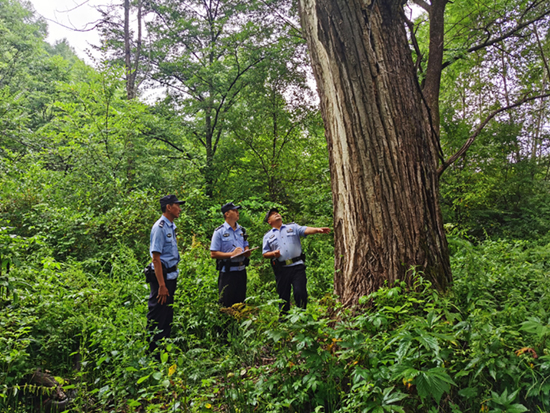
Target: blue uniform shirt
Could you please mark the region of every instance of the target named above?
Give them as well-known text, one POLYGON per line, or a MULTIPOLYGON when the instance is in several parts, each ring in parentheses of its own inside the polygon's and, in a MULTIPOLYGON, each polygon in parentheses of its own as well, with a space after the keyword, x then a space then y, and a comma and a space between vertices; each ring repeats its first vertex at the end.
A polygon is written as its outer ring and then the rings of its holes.
MULTIPOLYGON (((281 254, 278 260, 283 261, 294 258, 299 257, 302 252, 300 237, 305 237, 306 226, 300 226, 294 223, 289 224, 283 224, 280 229, 273 228, 264 235, 263 240, 263 246, 262 253, 265 253, 279 249, 281 254)), ((286 266, 291 266, 301 264, 304 262, 301 260, 286 266)))
MULTIPOLYGON (((235 230, 226 222, 214 231, 211 242, 210 251, 218 251, 224 253, 230 252, 239 247, 244 251, 245 247, 249 246, 249 242, 244 240, 244 235, 242 227, 237 222, 237 229, 235 230)), ((245 269, 244 265, 236 267, 231 267, 231 271, 240 271, 245 269)), ((245 259, 242 256, 231 259, 232 262, 241 262, 245 259)), ((222 272, 226 271, 222 268, 222 272)))
MULTIPOLYGON (((150 238, 150 255, 153 256, 153 252, 159 252, 161 262, 168 268, 175 266, 179 263, 180 258, 177 246, 175 230, 177 226, 163 215, 152 227, 150 238)), ((167 274, 167 279, 172 280, 178 278, 179 270, 167 274)))

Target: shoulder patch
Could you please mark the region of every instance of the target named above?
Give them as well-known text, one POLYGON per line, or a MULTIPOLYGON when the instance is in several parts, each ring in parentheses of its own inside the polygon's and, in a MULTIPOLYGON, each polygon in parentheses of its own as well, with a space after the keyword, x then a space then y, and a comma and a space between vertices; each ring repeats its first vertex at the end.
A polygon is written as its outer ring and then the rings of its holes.
POLYGON ((159 225, 160 228, 163 228, 165 224, 165 221, 163 220, 161 220, 158 225, 159 225))
POLYGON ((217 231, 223 228, 223 224, 221 225, 214 230, 217 231))

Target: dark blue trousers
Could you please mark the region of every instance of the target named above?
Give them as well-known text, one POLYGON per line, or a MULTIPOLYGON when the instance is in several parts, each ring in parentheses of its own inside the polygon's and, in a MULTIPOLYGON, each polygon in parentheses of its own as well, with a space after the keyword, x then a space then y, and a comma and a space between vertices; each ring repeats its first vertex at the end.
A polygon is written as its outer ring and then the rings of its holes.
POLYGON ((307 288, 306 266, 302 264, 288 267, 282 267, 275 272, 276 278, 276 288, 280 299, 284 300, 284 303, 279 304, 279 308, 283 314, 290 310, 290 301, 291 289, 292 287, 295 302, 298 307, 305 309, 307 305, 307 296, 308 298, 307 288))
POLYGON ((230 307, 234 304, 244 302, 246 298, 247 280, 247 275, 246 270, 238 271, 219 272, 218 284, 219 294, 219 304, 225 307, 230 307))
POLYGON ((148 301, 147 326, 149 331, 153 336, 149 346, 149 352, 153 352, 158 346, 158 341, 164 338, 169 338, 171 334, 171 329, 173 318, 173 310, 174 296, 177 286, 177 280, 164 280, 169 293, 165 303, 161 305, 157 298, 159 286, 158 282, 155 277, 150 284, 150 295, 148 301), (157 329, 158 329, 157 333, 152 333, 157 329))

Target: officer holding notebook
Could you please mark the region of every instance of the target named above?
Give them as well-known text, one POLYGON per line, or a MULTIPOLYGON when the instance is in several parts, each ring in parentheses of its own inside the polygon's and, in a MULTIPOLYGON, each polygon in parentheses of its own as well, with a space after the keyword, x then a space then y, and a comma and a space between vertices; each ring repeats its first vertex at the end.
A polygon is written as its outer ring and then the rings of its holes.
POLYGON ((212 258, 216 259, 219 275, 218 279, 219 299, 220 306, 229 307, 236 303, 244 302, 246 297, 247 279, 246 267, 249 262, 250 251, 245 228, 241 227, 238 223, 240 206, 236 206, 231 202, 221 206, 221 211, 224 216, 225 222, 215 230, 212 237, 210 249, 212 258))

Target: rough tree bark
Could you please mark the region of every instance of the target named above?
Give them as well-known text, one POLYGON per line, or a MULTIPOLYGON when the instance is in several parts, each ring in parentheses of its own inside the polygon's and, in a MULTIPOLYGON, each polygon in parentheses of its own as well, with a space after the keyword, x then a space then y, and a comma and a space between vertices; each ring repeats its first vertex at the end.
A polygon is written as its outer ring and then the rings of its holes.
POLYGON ((437 134, 432 125, 417 81, 404 27, 402 0, 300 0, 300 16, 308 44, 321 101, 321 109, 325 125, 330 157, 334 211, 335 251, 335 292, 345 304, 354 304, 361 297, 396 279, 411 281, 411 266, 416 268, 439 289, 444 289, 452 280, 447 246, 438 197, 439 188, 437 172, 438 144, 437 134))

